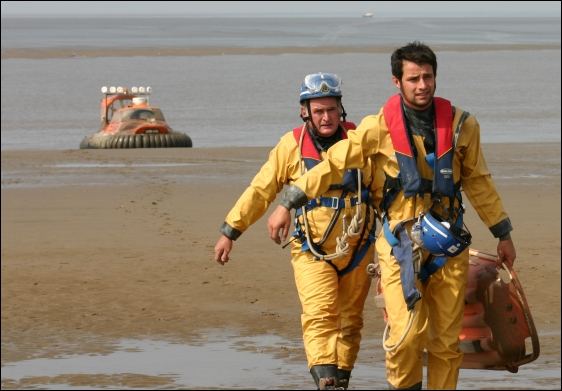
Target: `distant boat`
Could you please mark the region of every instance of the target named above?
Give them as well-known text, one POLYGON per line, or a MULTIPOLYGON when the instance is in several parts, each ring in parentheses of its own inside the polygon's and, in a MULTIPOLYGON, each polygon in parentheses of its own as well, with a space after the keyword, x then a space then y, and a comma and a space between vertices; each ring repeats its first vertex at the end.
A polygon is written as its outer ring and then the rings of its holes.
POLYGON ((363 14, 362 17, 366 17, 371 18, 374 16, 374 13, 370 12, 367 12, 363 14))

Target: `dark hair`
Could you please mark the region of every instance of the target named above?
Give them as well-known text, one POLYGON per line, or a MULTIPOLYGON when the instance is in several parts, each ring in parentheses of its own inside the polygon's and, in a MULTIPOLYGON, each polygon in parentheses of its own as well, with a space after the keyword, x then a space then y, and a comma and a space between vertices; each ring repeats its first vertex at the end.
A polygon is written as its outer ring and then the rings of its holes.
POLYGON ((432 65, 434 76, 436 76, 437 68, 437 61, 435 53, 426 45, 418 41, 414 41, 394 51, 391 57, 391 63, 392 75, 401 81, 403 74, 403 62, 404 60, 412 62, 418 65, 428 64, 432 65))

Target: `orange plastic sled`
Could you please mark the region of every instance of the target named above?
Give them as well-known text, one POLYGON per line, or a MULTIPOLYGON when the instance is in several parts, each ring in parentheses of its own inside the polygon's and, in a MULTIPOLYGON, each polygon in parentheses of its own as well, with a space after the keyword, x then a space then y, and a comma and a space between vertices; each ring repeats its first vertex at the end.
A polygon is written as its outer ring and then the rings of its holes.
MULTIPOLYGON (((460 368, 476 369, 507 370, 516 374, 518 367, 538 359, 540 351, 538 335, 521 285, 514 270, 504 264, 498 269, 497 256, 470 249, 469 272, 465 296, 465 307, 459 346, 465 355, 460 368)), ((385 322, 387 318, 384 308, 384 298, 379 277, 377 284, 376 306, 383 308, 385 322)))
POLYGON ((514 270, 504 264, 500 270, 497 266, 497 256, 470 249, 469 274, 465 297, 465 307, 462 332, 460 336, 461 348, 465 353, 462 368, 507 370, 516 374, 519 366, 533 361, 538 358, 540 351, 539 339, 534 324, 522 287, 514 270))

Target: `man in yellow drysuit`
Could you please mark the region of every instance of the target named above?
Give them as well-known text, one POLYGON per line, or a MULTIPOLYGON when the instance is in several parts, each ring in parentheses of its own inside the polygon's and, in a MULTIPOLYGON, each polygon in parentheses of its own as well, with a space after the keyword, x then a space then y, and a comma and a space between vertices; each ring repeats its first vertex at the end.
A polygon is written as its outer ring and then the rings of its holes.
MULTIPOLYGON (((371 205, 375 202, 372 190, 376 188, 372 163, 367 158, 358 170, 347 170, 343 177, 326 188, 320 197, 309 202, 296 212, 295 229, 291 252, 295 280, 302 307, 301 321, 305 348, 309 369, 319 389, 346 388, 359 350, 363 323, 363 309, 371 281, 365 269, 374 256, 375 214, 371 205)), ((261 217, 285 184, 291 184, 307 170, 320 162, 331 145, 348 136, 348 130, 355 129, 354 125, 345 121, 346 114, 341 102, 341 82, 337 74, 317 73, 305 77, 300 90, 300 115, 305 123, 286 133, 270 153, 268 159, 228 214, 221 228, 221 235, 215 246, 215 260, 222 264, 228 262, 233 243, 247 228, 261 217)), ((288 236, 289 224, 284 231, 270 230, 270 237, 278 244, 288 236)), ((379 171, 379 197, 384 175, 379 171)))
POLYGON ((341 180, 342 170, 362 166, 367 159, 373 159, 376 166, 383 169, 386 177, 381 206, 383 229, 377 239, 376 245, 390 333, 385 343, 387 379, 392 389, 421 389, 423 373, 423 352, 427 349, 427 389, 452 389, 456 388, 462 356, 458 341, 462 324, 468 267, 470 235, 464 228, 461 187, 482 220, 499 241, 497 248, 500 261, 512 264, 516 256, 515 249, 510 237, 511 225, 491 177, 481 150, 479 124, 475 118, 444 99, 435 97, 437 61, 433 50, 419 42, 414 42, 396 50, 391 57, 392 79, 400 93, 390 98, 378 114, 365 117, 357 130, 329 150, 326 159, 288 188, 279 206, 270 217, 269 224, 276 231, 288 225, 288 210, 325 191, 331 184, 341 180))

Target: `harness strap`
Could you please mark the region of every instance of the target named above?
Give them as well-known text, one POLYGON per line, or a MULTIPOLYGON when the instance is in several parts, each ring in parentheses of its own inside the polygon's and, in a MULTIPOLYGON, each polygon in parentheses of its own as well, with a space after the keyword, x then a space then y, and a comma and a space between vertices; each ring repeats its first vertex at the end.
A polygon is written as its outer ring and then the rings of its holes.
MULTIPOLYGON (((346 199, 338 197, 319 197, 311 200, 305 205, 305 209, 307 212, 315 208, 320 206, 327 207, 337 210, 343 209, 346 205, 346 199)), ((369 189, 363 188, 361 194, 362 203, 367 203, 368 198, 369 194, 369 189)), ((358 197, 350 197, 350 206, 352 207, 356 206, 360 202, 358 197)), ((302 215, 302 208, 296 209, 296 217, 302 215)))
MULTIPOLYGON (((367 238, 361 247, 357 249, 353 255, 351 260, 343 269, 339 270, 336 265, 335 266, 331 260, 323 260, 332 267, 333 267, 339 277, 341 277, 355 269, 361 262, 365 256, 369 248, 374 242, 376 239, 376 230, 377 226, 375 217, 371 229, 369 230, 367 238)), ((309 245, 301 225, 296 217, 302 213, 302 208, 297 210, 296 209, 295 224, 295 230, 292 235, 301 241, 301 252, 310 251, 309 245)), ((368 189, 362 189, 362 202, 368 205, 369 201, 369 193, 368 189)), ((369 207, 367 207, 367 214, 361 235, 360 243, 364 236, 368 219, 369 221, 369 207)), ((325 254, 320 245, 311 241, 312 246, 314 246, 316 251, 322 254, 325 254)), ((355 206, 359 203, 357 197, 353 197, 351 206, 355 206)), ((326 200, 331 200, 334 198, 329 197, 322 197, 326 200)), ((333 197, 340 201, 344 201, 344 199, 340 199, 333 197)), ((314 205, 311 209, 315 207, 320 205, 314 205)), ((332 206, 331 205, 321 205, 324 206, 332 206)), ((340 209, 344 207, 343 204, 340 209)))
MULTIPOLYGON (((402 190, 403 188, 402 181, 400 177, 394 177, 386 176, 387 185, 386 183, 388 189, 397 190, 402 190)), ((419 188, 419 193, 432 193, 432 185, 433 181, 430 179, 421 178, 421 184, 419 188)))
MULTIPOLYGON (((402 183, 400 177, 394 177, 386 176, 383 191, 383 196, 380 205, 381 210, 386 211, 390 208, 390 206, 402 189, 402 183)), ((421 178, 420 194, 428 193, 432 193, 433 181, 429 179, 421 178)), ((460 193, 461 183, 460 181, 454 184, 454 191, 455 197, 459 202, 459 209, 463 209, 462 206, 462 197, 460 193)))
POLYGON ((403 295, 409 311, 412 311, 417 301, 421 300, 421 294, 415 284, 415 275, 412 248, 412 242, 406 230, 403 225, 398 225, 396 232, 398 236, 398 244, 392 247, 392 252, 393 254, 399 264, 400 270, 400 278, 402 287, 403 295))
POLYGON ((420 268, 419 275, 418 273, 418 277, 424 284, 428 278, 440 268, 444 266, 448 258, 444 256, 440 256, 438 257, 434 256, 430 256, 430 259, 425 262, 420 268))
POLYGON ((385 238, 391 247, 396 247, 399 243, 399 241, 394 235, 390 229, 387 216, 385 214, 383 217, 383 231, 385 238))
POLYGON ((455 148, 459 137, 462 126, 467 118, 470 116, 470 113, 466 111, 463 111, 460 118, 454 133, 453 140, 453 148, 455 148))

